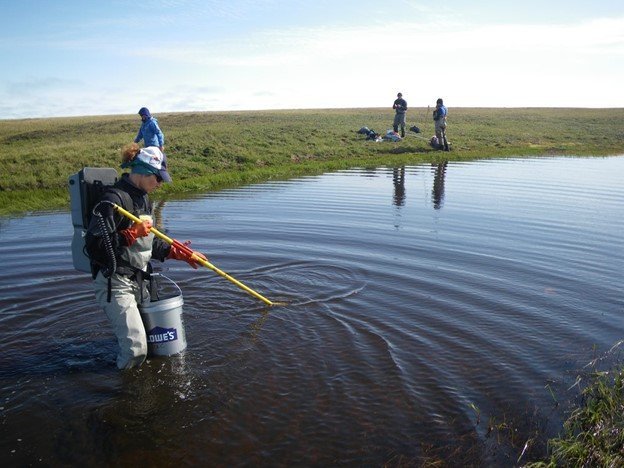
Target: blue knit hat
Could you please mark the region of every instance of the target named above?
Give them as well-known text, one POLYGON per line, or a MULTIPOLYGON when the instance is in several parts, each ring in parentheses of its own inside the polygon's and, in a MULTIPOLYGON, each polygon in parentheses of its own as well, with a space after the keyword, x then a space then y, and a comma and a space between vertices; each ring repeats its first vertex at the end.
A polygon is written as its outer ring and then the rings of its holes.
POLYGON ((151 116, 150 112, 146 107, 142 107, 139 111, 138 114, 141 116, 146 116, 147 118, 151 118, 151 116))

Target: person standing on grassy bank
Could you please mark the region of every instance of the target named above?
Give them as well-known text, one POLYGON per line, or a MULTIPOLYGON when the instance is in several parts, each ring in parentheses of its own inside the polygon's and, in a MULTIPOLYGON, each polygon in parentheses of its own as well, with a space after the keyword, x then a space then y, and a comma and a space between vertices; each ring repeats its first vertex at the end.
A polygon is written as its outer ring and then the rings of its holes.
POLYGON ((436 107, 433 113, 433 118, 435 125, 435 134, 437 138, 438 144, 438 149, 442 150, 449 151, 449 147, 446 135, 447 117, 448 111, 446 107, 443 103, 443 98, 438 98, 436 102, 436 107))
POLYGON ((139 143, 142 139, 144 142, 144 146, 147 147, 153 146, 159 148, 162 153, 164 150, 164 135, 160 128, 159 128, 157 119, 151 115, 150 111, 146 107, 142 107, 138 113, 141 116, 142 124, 134 141, 135 143, 139 143))
MULTIPOLYGON (((118 369, 127 369, 140 366, 146 359, 148 350, 146 333, 138 305, 150 301, 150 295, 147 286, 152 258, 162 261, 166 259, 184 260, 195 269, 198 265, 191 256, 154 235, 151 231, 153 220, 153 207, 147 195, 160 187, 163 182, 171 182, 163 153, 156 147, 139 148, 138 144, 134 143, 122 149, 122 168, 130 168, 130 173, 123 174, 121 179, 104 193, 100 201, 93 209, 94 215, 88 228, 85 240, 86 250, 90 259, 96 300, 105 312, 112 325, 119 347, 116 362, 118 369), (114 210, 112 203, 118 204, 141 220, 141 223, 134 223, 114 210)), ((205 259, 201 253, 194 253, 205 259)))
POLYGON ((402 94, 403 93, 399 92, 396 99, 393 104, 393 108, 395 111, 395 116, 393 124, 393 128, 396 133, 399 133, 399 127, 401 131, 400 135, 403 139, 405 136, 406 116, 407 106, 407 102, 402 98, 402 94))

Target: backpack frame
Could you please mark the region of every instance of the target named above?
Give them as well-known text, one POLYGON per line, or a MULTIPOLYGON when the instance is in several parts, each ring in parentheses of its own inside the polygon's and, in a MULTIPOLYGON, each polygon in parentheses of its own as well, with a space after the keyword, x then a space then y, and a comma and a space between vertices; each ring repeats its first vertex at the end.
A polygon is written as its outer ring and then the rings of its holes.
MULTIPOLYGON (((85 167, 77 173, 71 176, 68 180, 71 204, 71 214, 74 231, 71 245, 73 265, 76 270, 87 273, 92 273, 91 262, 85 251, 85 238, 93 213, 93 208, 100 200, 103 194, 113 186, 119 179, 117 172, 114 168, 101 168, 85 167)), ((129 195, 121 190, 112 189, 118 194, 125 209, 132 210, 132 201, 129 195)))

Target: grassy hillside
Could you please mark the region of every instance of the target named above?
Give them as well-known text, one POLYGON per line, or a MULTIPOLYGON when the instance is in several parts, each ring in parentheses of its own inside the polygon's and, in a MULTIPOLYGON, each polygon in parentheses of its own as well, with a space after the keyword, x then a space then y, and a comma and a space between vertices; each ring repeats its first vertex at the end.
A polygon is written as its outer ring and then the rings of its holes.
MULTIPOLYGON (((451 160, 534 155, 603 155, 622 154, 624 146, 624 109, 450 108, 448 134, 454 151, 448 153, 438 152, 429 147, 428 140, 433 134, 432 109, 412 108, 408 113, 408 126, 416 125, 422 129, 422 134, 409 133, 406 139, 398 143, 365 141, 364 137, 355 132, 364 125, 381 133, 392 127, 392 109, 355 109, 173 113, 156 115, 166 138, 166 151, 174 183, 165 187, 160 193, 167 196, 277 178, 318 173, 347 167, 407 164, 445 159, 451 160)), ((67 177, 85 166, 118 167, 120 147, 133 140, 140 123, 137 115, 0 121, 0 214, 68 207, 67 177)))

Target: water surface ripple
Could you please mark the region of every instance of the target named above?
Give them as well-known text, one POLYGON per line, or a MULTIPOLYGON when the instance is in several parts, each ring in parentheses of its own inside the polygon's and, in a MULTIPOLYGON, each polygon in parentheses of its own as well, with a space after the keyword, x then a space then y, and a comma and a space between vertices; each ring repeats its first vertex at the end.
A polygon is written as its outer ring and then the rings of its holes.
POLYGON ((516 464, 526 440, 534 439, 522 461, 544 454, 544 436, 556 436, 564 412, 553 396, 564 402, 580 368, 624 337, 624 303, 621 292, 624 251, 622 212, 624 157, 511 159, 346 171, 211 193, 188 200, 164 202, 158 207, 162 229, 179 240, 188 239, 216 265, 273 300, 289 304, 270 309, 208 270, 193 271, 183 263, 169 262, 158 267, 183 289, 188 350, 179 357, 150 359, 140 370, 119 373, 114 366, 116 345, 104 314, 95 305, 89 277, 73 270, 69 248, 72 232, 69 213, 42 213, 0 220, 0 405, 1 457, 11 465, 124 465, 132 463, 235 466, 406 465, 443 461, 450 465, 510 466, 516 464))

